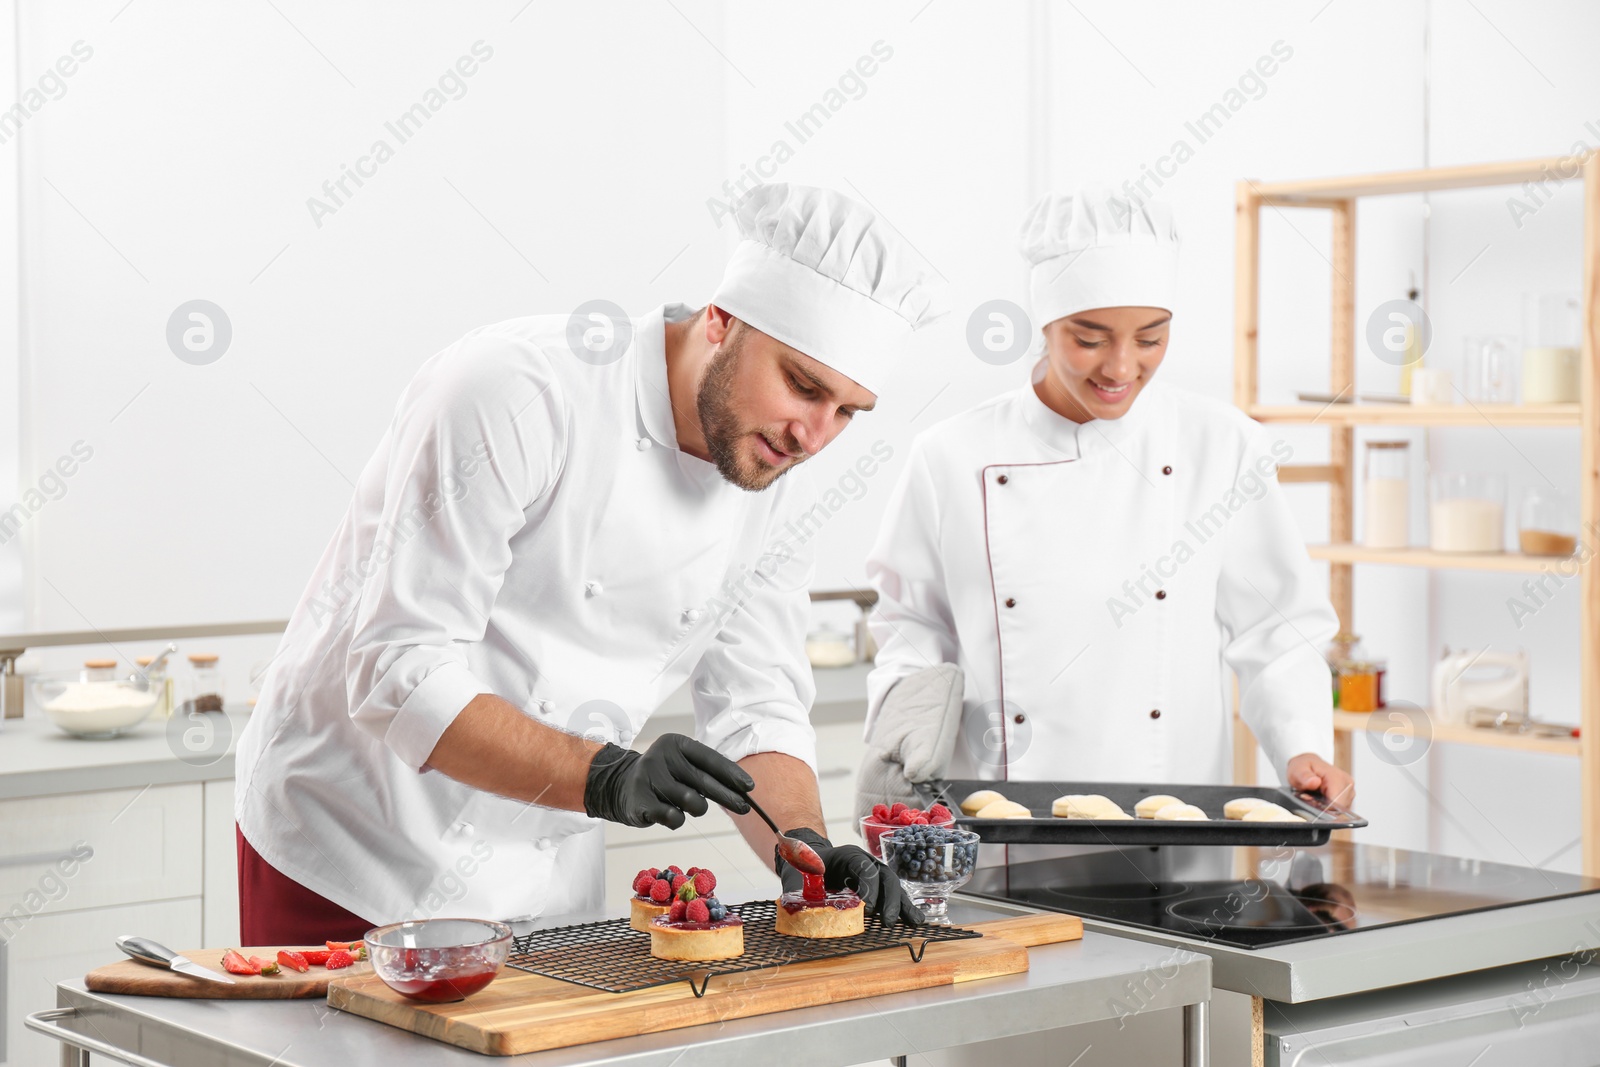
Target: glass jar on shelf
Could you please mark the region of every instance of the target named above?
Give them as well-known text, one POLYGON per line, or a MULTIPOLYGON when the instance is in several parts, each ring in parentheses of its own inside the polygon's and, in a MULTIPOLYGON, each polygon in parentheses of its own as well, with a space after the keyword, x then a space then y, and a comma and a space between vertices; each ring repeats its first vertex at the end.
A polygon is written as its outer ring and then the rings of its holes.
POLYGON ((1577 514, 1571 495, 1562 490, 1547 486, 1534 486, 1525 490, 1518 515, 1519 547, 1525 555, 1569 557, 1576 551, 1578 527, 1577 514))
POLYGON ((192 653, 187 658, 192 668, 186 683, 180 709, 185 714, 196 712, 222 712, 224 705, 224 685, 218 664, 219 656, 213 653, 192 653))
POLYGON ((1333 703, 1335 708, 1340 708, 1340 679, 1343 666, 1364 654, 1359 643, 1359 636, 1350 631, 1341 631, 1334 636, 1325 652, 1325 658, 1330 669, 1333 703))
POLYGON ((1363 492, 1364 504, 1362 544, 1366 547, 1381 549, 1402 549, 1410 546, 1409 519, 1410 494, 1408 441, 1367 441, 1366 447, 1363 492))
POLYGON ((1436 552, 1496 553, 1504 551, 1504 517, 1507 488, 1505 474, 1496 472, 1440 472, 1432 475, 1429 520, 1431 549, 1436 552))
POLYGON ((1383 706, 1381 695, 1383 677, 1385 666, 1382 660, 1356 659, 1344 663, 1340 670, 1338 708, 1342 711, 1357 713, 1372 712, 1383 706))

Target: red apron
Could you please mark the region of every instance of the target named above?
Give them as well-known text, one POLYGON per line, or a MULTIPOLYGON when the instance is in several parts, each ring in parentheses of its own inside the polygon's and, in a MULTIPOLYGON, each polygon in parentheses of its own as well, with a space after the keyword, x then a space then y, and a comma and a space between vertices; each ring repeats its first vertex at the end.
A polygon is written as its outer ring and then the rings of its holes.
POLYGON ((378 924, 364 920, 294 881, 268 864, 253 848, 236 826, 241 943, 245 946, 319 946, 327 940, 357 941, 378 924))

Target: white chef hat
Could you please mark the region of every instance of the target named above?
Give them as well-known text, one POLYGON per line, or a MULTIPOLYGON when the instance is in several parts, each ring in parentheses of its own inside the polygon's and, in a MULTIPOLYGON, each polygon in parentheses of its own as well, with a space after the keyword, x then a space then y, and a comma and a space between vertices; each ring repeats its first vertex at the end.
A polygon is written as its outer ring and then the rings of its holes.
POLYGON ((756 186, 743 198, 735 212, 741 239, 710 302, 734 317, 842 373, 875 394, 880 392, 896 355, 912 332, 941 314, 936 284, 916 253, 866 206, 831 190, 779 183, 756 186))
POLYGON ((1086 187, 1068 192, 1047 194, 1034 205, 1019 230, 1019 250, 1030 265, 1031 314, 1038 329, 1058 319, 1092 308, 1143 306, 1172 310, 1176 293, 1178 236, 1170 206, 1156 201, 1139 201, 1100 188, 1086 187))

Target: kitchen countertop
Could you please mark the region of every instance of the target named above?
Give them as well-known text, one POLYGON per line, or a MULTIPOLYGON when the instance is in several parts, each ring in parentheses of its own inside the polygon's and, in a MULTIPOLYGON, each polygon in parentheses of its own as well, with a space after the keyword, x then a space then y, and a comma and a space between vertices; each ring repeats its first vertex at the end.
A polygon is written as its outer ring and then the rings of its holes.
MULTIPOLYGON (((149 720, 119 738, 88 741, 65 734, 43 716, 5 720, 0 725, 0 799, 64 794, 177 783, 228 780, 234 778, 234 746, 250 715, 242 710, 227 713, 233 733, 226 753, 214 763, 199 765, 182 761, 174 754, 180 747, 168 743, 165 720, 149 720)), ((815 671, 817 694, 811 719, 816 727, 864 720, 866 676, 871 664, 815 671)), ((693 712, 688 687, 678 689, 656 710, 640 739, 647 742, 664 731, 693 732, 693 712)))
MULTIPOLYGON (((1080 941, 1032 948, 1026 973, 806 1008, 508 1058, 507 1062, 545 1067, 600 1063, 609 1067, 667 1067, 684 1061, 699 1067, 739 1067, 803 1049, 806 1064, 844 1065, 1117 1017, 1121 1014, 1208 1003, 1212 965, 1204 955, 1091 932, 1080 941)), ((328 1007, 324 1001, 210 1001, 96 994, 75 979, 57 985, 58 1006, 78 1009, 58 1025, 175 1067, 226 1062, 234 1067, 386 1067, 392 1063, 482 1064, 498 1061, 328 1007)), ((951 904, 952 920, 963 924, 1032 910, 957 897, 951 904)))

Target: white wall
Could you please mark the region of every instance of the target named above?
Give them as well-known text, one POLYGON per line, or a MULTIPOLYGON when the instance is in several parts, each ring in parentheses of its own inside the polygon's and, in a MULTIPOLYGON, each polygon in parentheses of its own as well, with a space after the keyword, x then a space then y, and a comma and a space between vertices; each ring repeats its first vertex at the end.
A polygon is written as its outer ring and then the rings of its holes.
MULTIPOLYGON (((751 168, 781 180, 829 184, 873 203, 950 283, 955 313, 925 334, 885 400, 813 463, 827 485, 880 437, 897 455, 820 536, 818 587, 852 586, 912 434, 1023 379, 1025 366, 990 367, 966 349, 965 320, 982 301, 1025 295, 1012 233, 1032 197, 1051 184, 1137 181, 1182 139, 1194 153, 1161 183, 1185 233, 1181 298, 1166 379, 1230 398, 1234 182, 1557 154, 1594 135, 1596 10, 1580 3, 1266 2, 891 3, 790 6, 642 0, 594 8, 499 4, 56 5, 24 1, 17 55, 24 84, 84 40, 94 54, 25 128, 21 163, 23 363, 0 371, 19 386, 17 412, 0 404, 0 477, 28 485, 81 438, 95 453, 26 527, 24 603, 8 593, 5 549, 0 549, 0 615, 43 628, 196 622, 286 615, 415 366, 472 325, 606 297, 631 310, 708 295, 733 236, 709 205, 751 168), (464 88, 319 227, 306 206, 323 189, 478 40, 493 50, 464 88), (168 351, 163 334, 173 308, 197 296, 220 304, 233 324, 232 348, 213 366, 188 366, 168 351), (1267 57, 1274 73, 1242 86, 1248 101, 1203 144, 1189 126, 1267 57), (786 124, 836 89, 845 103, 804 143, 786 124), (846 79, 863 55, 876 58, 870 77, 846 79), (775 141, 792 154, 772 169, 775 141)), ((1453 357, 1467 333, 1515 328, 1521 291, 1576 283, 1577 193, 1568 187, 1524 229, 1509 227, 1500 192, 1437 195, 1425 247, 1421 196, 1363 202, 1359 214, 1357 316, 1404 291, 1428 260, 1436 355, 1453 357)), ((1377 820, 1365 839, 1572 868, 1576 830, 1576 767, 1557 759, 1450 750, 1401 770, 1374 761, 1357 740, 1362 807, 1377 820)), ((1358 570, 1356 623, 1371 649, 1390 655, 1392 694, 1422 703, 1440 644, 1533 648, 1537 713, 1555 719, 1576 715, 1575 589, 1518 632, 1505 620, 1511 577, 1358 570)), ((1270 211, 1263 222, 1262 395, 1274 401, 1326 383, 1329 272, 1324 215, 1270 211)), ((1575 433, 1414 433, 1420 521, 1422 462, 1507 469, 1517 489, 1539 477, 1575 484, 1575 433)), ((1325 489, 1290 489, 1308 539, 1325 539, 1325 489)), ((1326 434, 1289 427, 1282 434, 1305 463, 1326 456, 1326 434)), ((1392 390, 1395 370, 1359 351, 1362 388, 1392 390)), ((244 642, 229 659, 263 659, 262 642, 244 642)))

